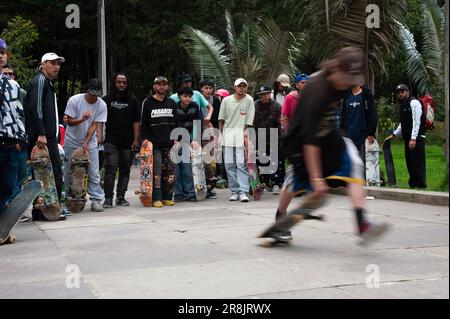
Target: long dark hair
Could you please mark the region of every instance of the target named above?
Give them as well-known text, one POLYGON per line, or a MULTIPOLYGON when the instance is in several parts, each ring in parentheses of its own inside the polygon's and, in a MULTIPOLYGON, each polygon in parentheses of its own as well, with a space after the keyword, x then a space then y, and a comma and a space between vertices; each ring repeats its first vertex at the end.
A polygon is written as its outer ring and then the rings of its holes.
POLYGON ((119 72, 115 74, 111 81, 110 86, 110 91, 112 96, 118 96, 120 95, 126 97, 130 97, 131 95, 131 80, 127 73, 121 72, 119 72), (119 94, 119 93, 115 85, 115 82, 118 76, 125 76, 127 80, 127 86, 126 90, 122 93, 119 94))

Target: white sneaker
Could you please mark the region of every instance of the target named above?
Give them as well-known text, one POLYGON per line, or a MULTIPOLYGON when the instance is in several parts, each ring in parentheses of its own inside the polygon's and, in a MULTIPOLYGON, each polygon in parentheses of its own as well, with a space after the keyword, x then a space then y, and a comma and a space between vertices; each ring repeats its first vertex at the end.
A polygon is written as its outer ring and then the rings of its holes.
POLYGON ((279 195, 280 191, 280 187, 278 185, 274 185, 272 191, 273 195, 279 195))
POLYGON ((246 194, 242 193, 239 195, 239 198, 240 202, 249 202, 249 199, 246 194))
POLYGON ((101 202, 101 201, 96 200, 92 200, 91 209, 91 211, 96 212, 102 212, 104 211, 103 206, 101 202))
POLYGON ((239 195, 237 194, 232 194, 232 196, 228 199, 231 201, 237 201, 239 199, 239 195))

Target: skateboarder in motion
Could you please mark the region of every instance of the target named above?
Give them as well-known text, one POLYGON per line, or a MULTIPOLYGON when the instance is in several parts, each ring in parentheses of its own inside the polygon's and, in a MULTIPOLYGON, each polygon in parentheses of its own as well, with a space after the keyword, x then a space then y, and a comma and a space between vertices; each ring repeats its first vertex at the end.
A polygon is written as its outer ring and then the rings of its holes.
POLYGON ((282 145, 282 150, 294 166, 295 173, 294 177, 295 191, 311 187, 312 191, 305 199, 305 204, 295 211, 296 214, 305 215, 306 219, 313 210, 319 208, 323 202, 330 187, 346 186, 353 204, 358 228, 358 233, 364 241, 373 239, 386 231, 387 225, 370 222, 366 216, 364 200, 365 193, 363 187, 363 164, 354 145, 350 140, 342 138, 336 128, 335 115, 339 105, 339 101, 343 96, 348 88, 361 82, 363 77, 363 57, 362 50, 354 47, 347 47, 340 50, 334 57, 323 64, 320 73, 312 78, 304 90, 302 96, 282 145))

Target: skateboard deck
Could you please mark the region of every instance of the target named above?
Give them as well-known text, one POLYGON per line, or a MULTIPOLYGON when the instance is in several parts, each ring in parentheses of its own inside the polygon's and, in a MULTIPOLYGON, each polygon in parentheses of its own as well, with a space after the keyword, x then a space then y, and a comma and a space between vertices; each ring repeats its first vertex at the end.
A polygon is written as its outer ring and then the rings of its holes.
POLYGON ((55 221, 60 219, 60 208, 55 181, 53 170, 47 147, 41 148, 35 146, 32 150, 30 158, 30 163, 33 168, 35 179, 41 183, 42 187, 40 193, 35 201, 34 207, 40 210, 41 214, 49 221, 55 221))
POLYGON ((82 148, 78 148, 73 152, 71 160, 71 168, 70 189, 68 190, 67 203, 66 205, 69 210, 74 213, 78 213, 82 211, 85 206, 87 201, 86 197, 87 193, 88 176, 89 156, 89 152, 84 152, 82 148))
POLYGON ((383 148, 383 154, 385 162, 386 169, 388 182, 388 186, 395 187, 397 183, 396 179, 395 168, 392 154, 391 149, 391 142, 392 141, 388 140, 383 143, 382 150, 383 148))
POLYGON ((285 216, 279 219, 262 233, 258 238, 262 238, 261 246, 266 247, 271 247, 276 244, 283 243, 287 243, 287 240, 280 240, 279 236, 281 236, 297 224, 305 220, 313 220, 324 221, 325 219, 324 215, 313 215, 312 212, 323 204, 323 201, 318 201, 312 198, 308 198, 299 208, 295 209, 285 216))
POLYGON ((135 191, 135 194, 139 195, 139 199, 144 207, 152 207, 153 177, 153 145, 149 140, 144 140, 141 147, 139 154, 136 155, 136 159, 138 159, 140 163, 140 189, 135 191))
POLYGON ((250 187, 252 191, 253 197, 255 201, 259 201, 261 198, 263 193, 264 185, 262 185, 259 178, 258 169, 256 164, 255 151, 252 145, 249 140, 246 152, 245 151, 248 170, 250 187))
POLYGON ((41 190, 41 183, 38 181, 31 181, 24 185, 20 193, 18 194, 4 211, 0 213, 0 245, 4 243, 11 243, 15 242, 15 236, 10 234, 25 211, 28 207, 39 194, 41 190))
POLYGON ((366 138, 365 145, 366 178, 367 186, 380 186, 381 182, 380 174, 379 161, 379 144, 375 139, 373 144, 368 143, 370 142, 366 138))
POLYGON ((191 162, 193 178, 194 188, 197 200, 200 201, 205 200, 207 193, 207 186, 205 174, 205 167, 203 162, 202 149, 200 145, 196 144, 191 147, 191 162))

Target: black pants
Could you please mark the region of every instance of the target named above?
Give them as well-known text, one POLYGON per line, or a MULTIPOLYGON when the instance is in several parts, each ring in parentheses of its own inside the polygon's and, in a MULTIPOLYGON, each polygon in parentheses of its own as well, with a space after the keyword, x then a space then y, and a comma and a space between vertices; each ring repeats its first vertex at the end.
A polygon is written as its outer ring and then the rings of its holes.
POLYGON ((426 169, 425 146, 425 137, 418 136, 416 141, 416 145, 415 149, 411 150, 409 148, 409 144, 410 140, 405 140, 405 156, 408 172, 410 177, 409 182, 409 186, 412 188, 426 188, 426 169))
MULTIPOLYGON (((274 152, 278 152, 278 159, 277 168, 275 172, 271 174, 260 174, 261 183, 265 184, 270 187, 277 185, 281 188, 284 182, 285 172, 284 158, 281 152, 277 149, 274 150, 270 149, 270 145, 267 145, 264 153, 266 154, 267 150, 269 150, 268 155, 269 156, 274 152)), ((265 163, 263 164, 257 161, 258 168, 271 166, 276 164, 271 162, 269 163, 265 163)))
POLYGON ((172 161, 170 158, 170 148, 164 149, 154 147, 153 152, 153 166, 154 174, 153 197, 153 201, 166 200, 172 200, 173 195, 174 181, 175 183, 174 166, 172 161))
POLYGON ((130 149, 122 148, 118 146, 114 145, 110 143, 106 143, 104 146, 104 166, 105 170, 104 177, 104 186, 105 198, 113 198, 114 194, 114 188, 115 178, 117 170, 119 170, 119 173, 117 185, 117 197, 124 197, 128 187, 130 176, 130 170, 132 163, 132 153, 130 149))

